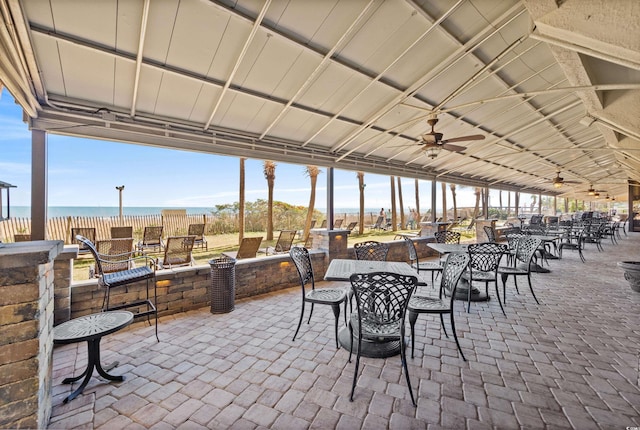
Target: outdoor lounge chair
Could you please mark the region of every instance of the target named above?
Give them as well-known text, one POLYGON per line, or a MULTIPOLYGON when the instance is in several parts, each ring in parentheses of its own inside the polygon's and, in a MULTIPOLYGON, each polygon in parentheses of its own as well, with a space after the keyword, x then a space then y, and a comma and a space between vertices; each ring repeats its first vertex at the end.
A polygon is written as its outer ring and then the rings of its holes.
POLYGON ((344 220, 343 219, 339 219, 334 221, 333 228, 334 230, 339 229, 340 229, 342 225, 344 220))
POLYGON ((350 233, 353 232, 354 228, 357 226, 358 222, 356 221, 352 222, 350 222, 346 228, 350 233))
POLYGON ((366 226, 371 230, 382 229, 385 229, 385 217, 383 216, 379 216, 376 221, 375 224, 366 226))
POLYGON ((294 239, 297 233, 295 230, 282 230, 275 245, 276 246, 263 248, 259 249, 259 251, 268 255, 289 252, 291 248, 294 239))
POLYGON ((193 235, 189 236, 174 236, 167 238, 166 245, 164 251, 164 256, 160 262, 159 267, 164 269, 181 266, 189 265, 193 264, 192 252, 196 236, 193 235))
POLYGON ((235 259, 255 258, 262 240, 262 237, 244 237, 241 242, 238 251, 233 251, 223 252, 222 254, 227 257, 235 259))
POLYGON ((119 226, 115 227, 111 227, 110 229, 111 239, 126 238, 133 238, 133 227, 131 226, 124 226, 122 227, 119 226))
POLYGON ((205 227, 206 226, 203 222, 198 224, 189 224, 187 236, 191 236, 191 235, 195 236, 194 247, 199 247, 208 250, 208 245, 206 239, 204 235, 205 227))
POLYGON ((150 226, 144 228, 143 238, 137 245, 137 251, 143 252, 147 249, 151 249, 154 251, 162 251, 164 247, 164 243, 162 239, 163 227, 161 226, 150 226))

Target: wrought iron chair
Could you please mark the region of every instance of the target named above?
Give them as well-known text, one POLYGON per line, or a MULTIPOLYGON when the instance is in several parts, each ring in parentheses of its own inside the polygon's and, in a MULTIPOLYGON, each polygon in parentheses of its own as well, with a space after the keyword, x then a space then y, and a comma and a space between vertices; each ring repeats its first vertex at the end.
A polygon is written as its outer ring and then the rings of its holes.
POLYGON ((96 241, 96 250, 102 257, 102 273, 111 273, 130 269, 132 268, 131 261, 133 250, 133 237, 121 238, 96 241))
POLYGON ((300 329, 304 317, 305 303, 311 303, 311 307, 307 323, 309 325, 315 304, 331 305, 335 319, 335 331, 336 347, 339 347, 338 342, 338 324, 340 313, 340 304, 344 302, 345 308, 345 324, 346 322, 346 290, 341 288, 315 288, 315 282, 313 269, 308 250, 302 247, 293 247, 289 252, 298 272, 302 291, 302 305, 299 322, 292 340, 294 341, 300 329), (310 291, 305 287, 310 284, 310 291))
POLYGON ((131 226, 115 226, 110 228, 110 234, 112 239, 127 238, 133 238, 133 227, 131 226))
POLYGON ((430 272, 431 274, 432 286, 435 286, 435 275, 442 272, 443 266, 438 262, 433 262, 419 261, 418 254, 413 241, 410 237, 404 237, 405 243, 407 247, 410 263, 411 266, 417 271, 419 276, 421 271, 430 272))
MULTIPOLYGON (((84 245, 94 257, 96 264, 96 273, 99 277, 98 286, 105 288, 102 309, 104 311, 126 309, 134 313, 134 318, 147 317, 148 322, 151 315, 155 318, 155 334, 158 341, 157 309, 156 307, 157 299, 156 272, 157 262, 154 258, 144 255, 135 257, 131 252, 126 263, 133 268, 110 273, 106 273, 103 268, 103 264, 110 264, 116 256, 111 256, 98 253, 93 243, 85 237, 78 235, 75 239, 84 245), (134 299, 131 303, 127 301, 132 295, 128 288, 123 288, 122 294, 115 292, 112 299, 112 290, 143 281, 146 283, 146 295, 139 299, 134 299), (153 287, 153 296, 150 295, 150 282, 153 287), (113 306, 112 301, 117 303, 113 306)), ((117 263, 122 263, 125 261, 120 259, 117 263)))
POLYGON ((577 227, 571 228, 565 231, 564 235, 562 236, 558 245, 558 254, 559 258, 562 258, 563 250, 567 249, 574 250, 578 251, 580 259, 584 264, 586 261, 584 255, 583 256, 584 243, 586 235, 586 227, 585 226, 581 227, 577 227))
POLYGON ((79 244, 79 253, 89 253, 90 251, 85 244, 77 240, 77 236, 79 235, 88 239, 92 244, 96 242, 96 229, 91 227, 77 227, 71 229, 71 244, 79 244))
POLYGON ((138 242, 137 246, 137 250, 143 253, 145 250, 149 249, 161 251, 164 249, 164 243, 162 238, 163 230, 163 226, 149 226, 144 228, 143 236, 142 240, 138 242))
MULTIPOLYGON (((540 304, 533 290, 531 280, 531 265, 535 254, 541 243, 541 240, 533 237, 524 237, 518 239, 514 263, 513 265, 505 266, 499 266, 497 273, 501 276, 503 287, 503 300, 506 305, 506 282, 509 276, 513 276, 516 290, 519 293, 517 282, 517 276, 526 276, 530 290, 537 304, 540 304)), ((496 292, 502 311, 506 315, 500 299, 498 287, 496 283, 496 292)))
POLYGON ((445 231, 440 231, 433 233, 437 243, 452 244, 459 244, 461 237, 461 233, 455 231, 443 230, 445 231))
POLYGON ((444 315, 449 313, 450 319, 451 327, 456 344, 462 358, 466 361, 457 337, 455 326, 453 309, 457 285, 462 274, 466 268, 469 262, 469 255, 464 253, 451 253, 447 255, 442 271, 442 275, 440 284, 439 295, 429 294, 425 294, 417 291, 411 296, 408 306, 409 320, 411 332, 411 357, 414 358, 415 332, 415 325, 418 315, 423 313, 430 314, 439 314, 442 327, 446 337, 448 337, 444 322, 444 315))
POLYGON ((488 242, 496 243, 496 236, 494 228, 490 226, 486 225, 482 227, 484 228, 483 229, 488 242))
POLYGON ((351 314, 349 321, 349 328, 351 336, 351 344, 349 358, 350 363, 353 351, 354 335, 358 342, 357 354, 350 400, 352 402, 358 376, 358 371, 363 340, 395 340, 400 342, 401 361, 403 366, 411 399, 414 406, 416 405, 408 370, 406 355, 405 332, 405 320, 407 305, 417 283, 417 277, 383 272, 373 272, 375 273, 357 274, 351 275, 350 280, 357 304, 357 312, 351 314))
POLYGON ((359 260, 387 261, 386 260, 389 249, 389 244, 375 241, 367 241, 354 244, 354 250, 356 259, 359 260))
POLYGON ((469 244, 468 251, 470 258, 469 269, 462 274, 462 278, 469 282, 467 312, 470 312, 471 295, 473 287, 473 282, 481 282, 485 284, 485 292, 488 296, 488 285, 491 281, 497 285, 497 271, 501 258, 507 251, 506 246, 501 244, 487 242, 483 243, 469 244))
POLYGON ((291 248, 294 240, 297 233, 296 230, 281 230, 275 246, 263 248, 259 249, 259 252, 263 252, 267 255, 279 254, 288 252, 291 248))
POLYGON ((208 250, 208 245, 206 239, 204 235, 206 225, 203 222, 198 224, 190 224, 188 227, 188 231, 187 236, 195 236, 194 247, 199 247, 208 250))
POLYGON ((189 236, 172 236, 167 239, 166 245, 164 251, 164 256, 159 264, 159 268, 169 268, 188 265, 192 265, 193 261, 192 252, 196 236, 193 235, 189 236))
POLYGON ((256 258, 257 253, 263 237, 244 237, 241 242, 238 251, 233 251, 223 252, 222 254, 230 258, 237 259, 256 258))

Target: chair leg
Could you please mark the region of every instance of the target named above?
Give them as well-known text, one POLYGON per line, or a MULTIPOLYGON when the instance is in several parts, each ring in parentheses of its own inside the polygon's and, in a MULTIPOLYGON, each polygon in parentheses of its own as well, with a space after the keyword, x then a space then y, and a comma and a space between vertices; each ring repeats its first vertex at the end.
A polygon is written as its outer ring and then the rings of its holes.
POLYGON ((340 304, 335 304, 331 306, 334 314, 335 320, 335 336, 336 346, 339 350, 338 335, 338 327, 340 312, 340 304))
POLYGON ((537 304, 539 304, 539 302, 536 296, 532 287, 531 279, 530 278, 530 274, 527 274, 527 277, 530 290, 537 304))
POLYGON ((467 361, 460 346, 455 327, 454 317, 453 310, 450 314, 450 316, 451 326, 454 338, 455 341, 460 354, 463 359, 463 361, 467 361))
POLYGON ((409 374, 406 356, 406 350, 405 352, 406 347, 404 337, 404 330, 401 330, 401 359, 404 370, 409 391, 413 406, 416 407, 416 402, 414 397, 409 374))
POLYGON ((444 322, 443 314, 441 312, 440 314, 441 326, 443 330, 446 337, 448 338, 450 336, 448 336, 444 322))
POLYGON ((293 338, 292 341, 295 341, 295 337, 296 338, 302 323, 304 315, 305 306, 305 302, 303 299, 302 303, 302 307, 299 322, 293 338))
POLYGON ((358 344, 358 348, 355 367, 354 372, 354 376, 353 380, 351 393, 350 397, 350 401, 353 402, 353 397, 357 380, 359 364, 361 349, 361 335, 359 335, 358 344))
POLYGON ((469 279, 468 292, 467 309, 467 313, 471 312, 470 311, 471 294, 472 288, 472 283, 471 279, 469 279))
POLYGON ((417 320, 418 314, 418 313, 413 311, 409 311, 410 334, 411 338, 411 357, 413 360, 414 356, 415 334, 415 324, 417 320))
POLYGON ((314 304, 312 301, 311 306, 309 317, 307 323, 308 325, 310 322, 310 321, 314 308, 314 304))
MULTIPOLYGON (((495 284, 496 295, 501 309, 504 316, 506 316, 506 315, 499 293, 499 287, 497 281, 495 284)), ((504 277, 503 280, 503 291, 505 290, 504 283, 504 277)), ((505 298, 506 296, 506 291, 505 294, 505 298)))

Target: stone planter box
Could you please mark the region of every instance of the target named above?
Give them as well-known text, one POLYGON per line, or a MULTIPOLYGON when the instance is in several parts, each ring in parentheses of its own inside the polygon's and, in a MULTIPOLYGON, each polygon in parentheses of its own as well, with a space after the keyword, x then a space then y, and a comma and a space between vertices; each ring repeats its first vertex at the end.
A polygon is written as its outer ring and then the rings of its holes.
POLYGON ((630 286, 633 291, 640 292, 640 261, 624 261, 622 262, 618 262, 618 266, 624 270, 624 275, 625 279, 629 282, 630 286))

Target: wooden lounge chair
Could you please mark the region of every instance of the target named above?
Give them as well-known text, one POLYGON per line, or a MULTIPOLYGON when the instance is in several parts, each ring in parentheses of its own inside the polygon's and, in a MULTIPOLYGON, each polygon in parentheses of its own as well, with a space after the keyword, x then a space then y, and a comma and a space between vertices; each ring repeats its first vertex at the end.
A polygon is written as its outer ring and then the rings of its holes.
POLYGON ((206 248, 204 249, 208 251, 208 245, 206 239, 204 235, 205 227, 204 223, 198 224, 190 224, 188 228, 188 236, 195 235, 194 247, 206 248))
POLYGON ((255 258, 262 240, 262 237, 246 237, 242 239, 242 240, 238 251, 234 251, 224 252, 222 254, 227 257, 235 259, 255 258))
POLYGON ((181 266, 189 265, 193 264, 192 252, 196 236, 193 235, 189 236, 173 236, 168 238, 166 244, 164 252, 164 256, 159 263, 159 267, 164 269, 181 266))
POLYGON ((263 248, 259 249, 259 251, 269 255, 281 253, 285 253, 290 251, 293 241, 297 232, 294 230, 282 230, 275 245, 276 246, 263 248))
POLYGON ((125 226, 121 227, 119 226, 117 227, 111 227, 110 231, 111 237, 112 239, 125 238, 133 238, 133 227, 131 226, 125 226))

